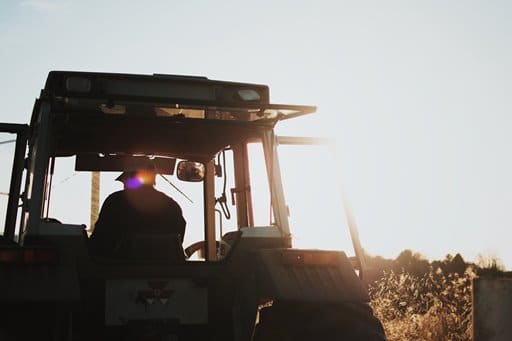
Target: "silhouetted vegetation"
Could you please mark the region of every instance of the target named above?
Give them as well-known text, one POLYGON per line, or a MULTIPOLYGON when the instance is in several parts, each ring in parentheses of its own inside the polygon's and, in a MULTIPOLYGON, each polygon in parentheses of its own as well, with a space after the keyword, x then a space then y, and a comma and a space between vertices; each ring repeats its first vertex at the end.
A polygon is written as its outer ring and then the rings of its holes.
POLYGON ((393 272, 398 273, 406 273, 420 277, 431 272, 435 272, 440 271, 444 274, 457 274, 461 276, 470 268, 477 276, 503 276, 507 275, 504 267, 500 260, 494 256, 487 256, 479 255, 477 263, 466 262, 463 258, 462 255, 458 253, 454 256, 447 254, 444 259, 429 261, 422 255, 409 249, 405 249, 394 259, 386 259, 380 256, 365 255, 367 266, 369 270, 366 277, 366 281, 370 283, 374 282, 385 276, 385 273, 393 272))
POLYGON ((371 304, 376 315, 382 322, 389 340, 471 340, 471 279, 476 275, 470 270, 461 276, 456 273, 446 275, 440 270, 419 276, 404 272, 400 273, 390 272, 371 286, 370 291, 372 299, 371 304))
POLYGON ((447 254, 443 260, 435 260, 430 262, 421 255, 410 250, 403 250, 395 260, 378 257, 367 256, 367 266, 373 270, 368 272, 366 279, 370 286, 371 304, 377 317, 382 321, 389 340, 471 340, 471 313, 472 309, 471 294, 471 280, 477 276, 507 276, 503 265, 496 257, 488 256, 480 256, 476 264, 466 262, 460 254, 453 255, 447 254))
POLYGON ((489 256, 479 255, 477 262, 477 275, 482 276, 490 277, 488 276, 497 277, 505 275, 504 266, 498 258, 494 256, 489 256))

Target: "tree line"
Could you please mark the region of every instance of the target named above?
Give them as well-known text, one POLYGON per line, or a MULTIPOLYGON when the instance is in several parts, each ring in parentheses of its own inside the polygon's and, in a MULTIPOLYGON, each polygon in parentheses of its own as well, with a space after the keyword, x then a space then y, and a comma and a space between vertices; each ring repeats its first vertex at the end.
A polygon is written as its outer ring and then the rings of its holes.
POLYGON ((409 249, 405 249, 394 259, 387 259, 380 256, 365 255, 366 264, 368 269, 366 281, 372 282, 383 277, 385 273, 390 272, 400 273, 404 272, 414 276, 420 277, 431 272, 438 272, 446 275, 451 274, 457 274, 462 275, 469 269, 479 276, 507 276, 512 275, 512 273, 506 272, 505 268, 501 262, 497 257, 480 255, 476 263, 470 262, 466 262, 460 253, 456 253, 455 255, 447 254, 444 259, 429 261, 422 255, 409 249))

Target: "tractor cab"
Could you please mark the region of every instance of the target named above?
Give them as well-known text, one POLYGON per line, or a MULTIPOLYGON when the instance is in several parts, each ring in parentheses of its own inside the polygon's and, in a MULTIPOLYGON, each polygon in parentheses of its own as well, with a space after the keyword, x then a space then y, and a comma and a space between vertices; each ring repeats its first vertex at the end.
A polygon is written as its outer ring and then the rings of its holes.
MULTIPOLYGON (((221 220, 232 216, 228 206, 235 205, 236 229, 254 227, 253 197, 249 174, 248 146, 259 144, 269 175, 268 192, 270 196, 267 210, 272 213, 265 230, 271 235, 287 240, 290 236, 279 173, 279 166, 275 153, 276 143, 273 128, 278 121, 314 112, 314 107, 269 104, 269 87, 260 85, 213 81, 205 78, 161 75, 141 76, 64 72, 51 72, 33 115, 32 122, 36 124, 37 134, 33 134, 30 143, 32 149, 26 193, 39 193, 30 197, 19 232, 21 243, 27 236, 37 236, 51 217, 47 216, 52 209, 51 189, 56 160, 60 158, 75 158, 75 172, 121 172, 135 168, 141 163, 151 163, 161 179, 177 190, 176 196, 189 202, 185 189, 181 190, 173 176, 176 168, 178 181, 189 182, 190 191, 202 192, 195 201, 195 215, 203 215, 203 243, 193 246, 203 250, 204 260, 218 259, 217 240, 222 237, 221 220)), ((187 230, 195 229, 199 227, 188 225, 187 230)), ((87 229, 92 232, 94 220, 87 229)))
MULTIPOLYGON (((275 312, 288 302, 301 302, 307 305, 326 304, 366 303, 369 297, 354 269, 364 266, 356 233, 352 233, 356 257, 350 259, 343 251, 294 249, 278 151, 279 145, 306 144, 318 141, 275 136, 274 128, 277 122, 315 112, 315 107, 270 103, 269 88, 264 85, 211 80, 203 77, 51 71, 34 107, 30 125, 0 124, 0 131, 12 137, 13 167, 5 203, 5 224, 0 245, 0 286, 7 295, 0 295, 0 302, 9 304, 11 309, 0 313, 6 333, 22 330, 21 339, 34 337, 33 331, 19 328, 25 316, 38 322, 51 338, 66 339, 78 336, 112 340, 176 337, 180 340, 210 339, 247 340, 258 338, 255 328, 260 308, 277 301, 275 312), (96 257, 89 248, 89 237, 93 235, 101 204, 109 194, 123 188, 115 179, 123 172, 131 172, 149 165, 156 175, 156 189, 173 198, 181 207, 186 223, 185 235, 140 233, 133 235, 124 257, 96 257), (42 314, 50 306, 52 314, 42 314)), ((313 229, 324 221, 315 219, 308 225, 313 229)), ((325 212, 315 212, 321 218, 325 212)))

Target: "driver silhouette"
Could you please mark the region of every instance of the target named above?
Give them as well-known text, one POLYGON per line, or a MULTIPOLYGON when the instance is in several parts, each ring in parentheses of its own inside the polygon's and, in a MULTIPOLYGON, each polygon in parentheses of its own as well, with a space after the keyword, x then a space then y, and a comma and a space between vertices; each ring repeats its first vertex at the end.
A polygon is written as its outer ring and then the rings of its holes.
POLYGON ((156 237, 172 234, 177 235, 182 244, 185 231, 186 222, 182 214, 182 210, 178 203, 170 197, 154 188, 156 174, 154 170, 142 169, 135 171, 125 171, 115 179, 124 183, 124 189, 110 194, 103 203, 99 216, 89 242, 89 250, 93 256, 122 258, 136 255, 126 255, 131 251, 124 246, 133 242, 132 237, 138 234, 152 235, 156 237))

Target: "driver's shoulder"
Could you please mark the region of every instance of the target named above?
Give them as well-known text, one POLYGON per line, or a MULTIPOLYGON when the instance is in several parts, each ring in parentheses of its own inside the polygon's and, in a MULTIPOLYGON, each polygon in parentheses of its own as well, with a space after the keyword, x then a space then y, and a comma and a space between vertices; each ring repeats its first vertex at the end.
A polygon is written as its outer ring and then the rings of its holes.
POLYGON ((108 195, 106 199, 104 200, 113 200, 127 196, 126 195, 126 191, 123 190, 119 190, 119 191, 114 192, 108 195))
POLYGON ((119 203, 127 201, 127 193, 122 190, 111 193, 105 199, 103 203, 103 206, 109 206, 119 204, 119 203))
POLYGON ((154 190, 155 192, 158 197, 161 198, 162 201, 166 201, 167 202, 171 205, 179 207, 179 204, 171 197, 163 192, 159 191, 155 189, 154 190))

